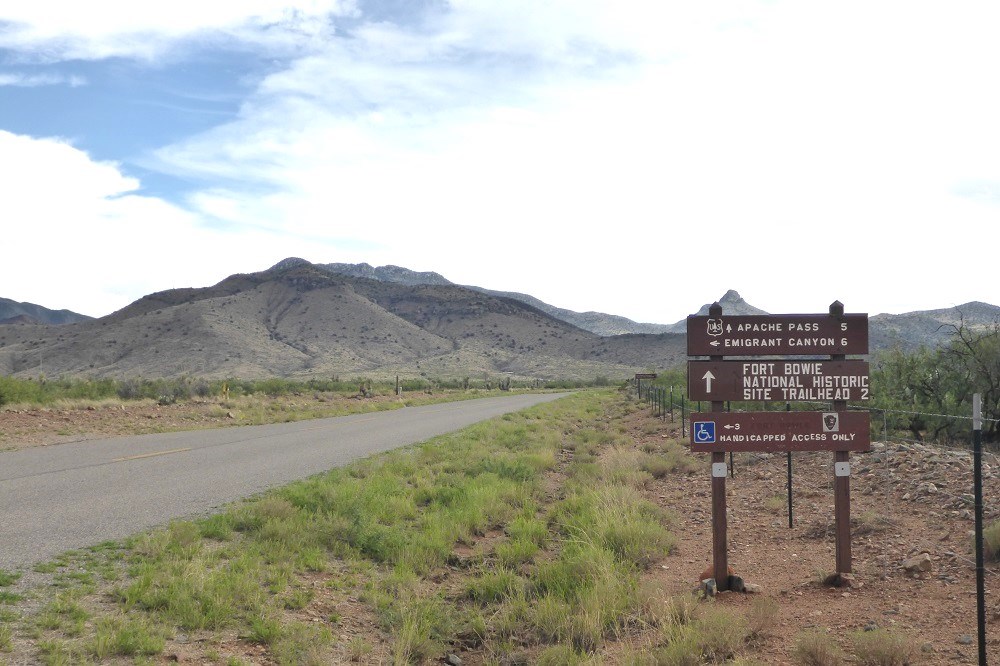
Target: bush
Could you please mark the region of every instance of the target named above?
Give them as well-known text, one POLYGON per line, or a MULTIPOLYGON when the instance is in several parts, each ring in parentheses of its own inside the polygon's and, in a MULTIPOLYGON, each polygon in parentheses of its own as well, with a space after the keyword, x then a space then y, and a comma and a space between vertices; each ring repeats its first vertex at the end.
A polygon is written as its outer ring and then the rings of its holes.
POLYGON ((793 654, 797 664, 804 666, 839 666, 844 663, 844 655, 842 650, 830 636, 819 632, 813 631, 799 637, 796 643, 793 654))
POLYGON ((984 551, 984 557, 993 560, 1000 560, 1000 521, 995 521, 985 528, 983 533, 984 551))
POLYGON ((874 631, 857 633, 854 637, 854 650, 856 662, 864 666, 906 666, 912 661, 913 655, 912 642, 905 636, 880 629, 874 631))
POLYGON ((751 642, 758 643, 776 627, 778 620, 779 605, 772 597, 755 597, 746 613, 747 625, 751 642))
POLYGON ((120 383, 117 390, 117 395, 124 400, 133 400, 141 398, 143 395, 141 379, 131 378, 120 383))

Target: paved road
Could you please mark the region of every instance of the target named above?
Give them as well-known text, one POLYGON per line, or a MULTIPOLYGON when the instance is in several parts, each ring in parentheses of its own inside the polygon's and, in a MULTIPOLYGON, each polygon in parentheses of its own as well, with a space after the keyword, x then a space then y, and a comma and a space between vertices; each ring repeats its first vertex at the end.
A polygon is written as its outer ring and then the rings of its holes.
POLYGON ((67 550, 121 538, 179 517, 202 515, 224 504, 380 452, 422 441, 496 416, 559 398, 565 393, 497 397, 293 423, 125 437, 0 453, 0 569, 13 570, 46 560, 67 550))

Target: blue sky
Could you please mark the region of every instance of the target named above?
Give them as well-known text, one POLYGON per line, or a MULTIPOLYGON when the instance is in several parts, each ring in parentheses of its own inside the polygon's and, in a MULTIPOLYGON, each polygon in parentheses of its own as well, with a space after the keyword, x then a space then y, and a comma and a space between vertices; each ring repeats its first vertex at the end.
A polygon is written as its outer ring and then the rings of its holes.
POLYGON ((212 284, 233 273, 261 270, 290 255, 318 262, 364 262, 438 271, 455 282, 529 293, 560 307, 607 312, 669 324, 734 288, 753 304, 771 312, 821 312, 836 298, 854 312, 908 312, 979 300, 1000 304, 992 257, 1000 208, 1000 95, 995 85, 1000 11, 990 2, 744 2, 722 3, 574 0, 430 1, 268 0, 216 3, 175 0, 157 7, 119 0, 81 2, 0 3, 0 213, 4 251, 0 269, 0 296, 100 316, 155 290, 212 284))

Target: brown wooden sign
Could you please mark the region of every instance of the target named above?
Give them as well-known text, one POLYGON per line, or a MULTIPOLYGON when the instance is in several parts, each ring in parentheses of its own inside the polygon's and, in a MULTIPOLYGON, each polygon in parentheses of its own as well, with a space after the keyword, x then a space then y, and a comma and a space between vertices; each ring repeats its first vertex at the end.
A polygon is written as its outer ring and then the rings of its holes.
POLYGON ((868 354, 868 314, 791 314, 787 315, 734 315, 710 316, 692 315, 687 318, 687 355, 692 356, 766 356, 868 354))
POLYGON ((657 379, 657 373, 635 373, 635 380, 648 379, 657 379))
POLYGON ((690 428, 691 447, 693 452, 746 451, 774 452, 795 451, 868 451, 870 447, 870 421, 868 412, 758 412, 746 413, 712 412, 714 413, 691 413, 690 428))
POLYGON ((868 362, 856 360, 839 361, 811 360, 768 360, 764 361, 688 361, 688 399, 699 401, 725 400, 738 401, 815 401, 828 402, 837 400, 850 401, 866 401, 870 399, 868 362))

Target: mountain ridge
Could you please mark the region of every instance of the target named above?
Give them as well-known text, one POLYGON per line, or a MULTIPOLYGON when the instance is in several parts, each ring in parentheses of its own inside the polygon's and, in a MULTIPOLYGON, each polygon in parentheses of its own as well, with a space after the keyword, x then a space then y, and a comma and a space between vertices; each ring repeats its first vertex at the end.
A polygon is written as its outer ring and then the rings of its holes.
MULTIPOLYGON (((405 376, 450 377, 503 375, 541 379, 592 379, 597 376, 626 377, 637 371, 674 367, 686 360, 686 319, 668 326, 664 332, 602 335, 578 324, 579 318, 560 318, 564 311, 532 297, 454 284, 436 272, 415 272, 401 267, 340 264, 314 264, 292 256, 261 272, 231 275, 209 287, 174 289, 149 294, 104 317, 55 326, 40 324, 26 315, 16 315, 16 323, 0 327, 0 373, 24 376, 188 376, 223 377, 405 376)), ((881 314, 870 317, 871 353, 894 347, 908 350, 941 344, 957 325, 984 326, 1000 322, 1000 307, 975 301, 965 305, 899 315, 881 314)), ((736 290, 728 290, 718 301, 727 315, 767 314, 744 300, 736 290)), ((697 312, 707 314, 708 303, 697 312)))
POLYGON ((61 325, 94 319, 88 316, 73 312, 67 309, 53 310, 40 305, 26 302, 18 302, 5 298, 0 298, 0 325, 34 323, 56 325, 61 325))

